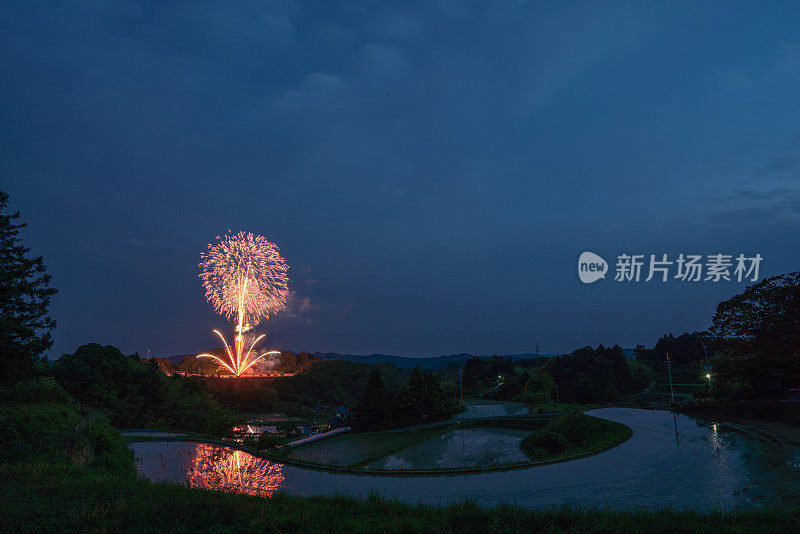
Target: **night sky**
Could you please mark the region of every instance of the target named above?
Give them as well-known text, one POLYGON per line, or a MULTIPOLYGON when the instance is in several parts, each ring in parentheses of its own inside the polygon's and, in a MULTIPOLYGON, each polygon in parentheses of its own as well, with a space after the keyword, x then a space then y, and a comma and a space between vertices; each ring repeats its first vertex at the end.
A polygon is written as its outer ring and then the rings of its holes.
POLYGON ((254 231, 277 243, 291 267, 292 293, 287 312, 269 324, 268 348, 428 356, 461 352, 484 353, 566 352, 587 344, 652 345, 660 335, 708 328, 717 302, 743 290, 745 283, 615 282, 612 275, 589 286, 577 280, 577 257, 587 249, 614 263, 620 253, 762 254, 765 277, 800 268, 800 3, 734 3, 468 2, 423 0, 399 8, 388 2, 41 2, 5 1, 0 8, 0 124, 3 188, 28 225, 23 238, 35 255, 42 255, 59 291, 51 310, 58 323, 51 358, 91 341, 119 346, 126 353, 183 354, 216 346, 210 328, 228 327, 204 299, 196 263, 209 240, 229 229, 254 231))

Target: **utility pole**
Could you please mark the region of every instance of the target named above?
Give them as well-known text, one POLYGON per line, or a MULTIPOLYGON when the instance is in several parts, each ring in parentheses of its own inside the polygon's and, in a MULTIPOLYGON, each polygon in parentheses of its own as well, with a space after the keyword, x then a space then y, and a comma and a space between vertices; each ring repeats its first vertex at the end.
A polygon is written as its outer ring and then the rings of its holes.
POLYGON ((462 377, 462 372, 460 369, 459 374, 459 385, 460 399, 459 406, 463 406, 463 398, 462 377))
POLYGON ((675 403, 673 386, 671 376, 671 372, 670 367, 671 361, 667 352, 666 360, 669 380, 670 386, 671 401, 673 404, 675 403))
POLYGON ((709 388, 711 385, 711 376, 712 368, 707 355, 706 344, 703 342, 702 344, 704 353, 705 363, 705 377, 708 379, 709 383, 709 388))

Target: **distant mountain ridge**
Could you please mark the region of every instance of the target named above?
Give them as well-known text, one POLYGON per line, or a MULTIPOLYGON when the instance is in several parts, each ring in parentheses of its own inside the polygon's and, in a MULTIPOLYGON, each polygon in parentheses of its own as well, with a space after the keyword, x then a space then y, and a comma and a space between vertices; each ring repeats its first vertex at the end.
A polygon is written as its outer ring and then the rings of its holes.
MULTIPOLYGON (((433 370, 442 368, 453 362, 463 362, 472 357, 488 358, 493 355, 476 355, 468 353, 451 354, 434 357, 406 357, 382 354, 354 355, 331 352, 322 353, 316 352, 311 355, 321 359, 336 359, 358 363, 376 364, 381 363, 389 363, 405 369, 412 369, 417 366, 422 369, 433 370)), ((520 353, 518 354, 505 354, 500 356, 514 360, 519 360, 540 357, 553 357, 557 354, 547 353, 520 353)), ((175 364, 179 364, 186 356, 194 356, 193 353, 167 357, 175 364)), ((628 359, 633 359, 633 349, 622 349, 628 359)))
MULTIPOLYGON (((330 352, 322 353, 313 353, 315 357, 326 359, 339 359, 352 362, 373 364, 380 363, 390 363, 402 368, 410 369, 417 367, 423 369, 434 370, 444 367, 453 362, 463 362, 470 358, 477 356, 481 358, 488 358, 492 355, 477 355, 465 353, 437 356, 438 357, 405 357, 381 354, 359 355, 353 355, 334 353, 330 352)), ((552 357, 556 354, 548 354, 522 353, 520 354, 507 354, 501 356, 515 360, 519 360, 540 357, 552 357)))

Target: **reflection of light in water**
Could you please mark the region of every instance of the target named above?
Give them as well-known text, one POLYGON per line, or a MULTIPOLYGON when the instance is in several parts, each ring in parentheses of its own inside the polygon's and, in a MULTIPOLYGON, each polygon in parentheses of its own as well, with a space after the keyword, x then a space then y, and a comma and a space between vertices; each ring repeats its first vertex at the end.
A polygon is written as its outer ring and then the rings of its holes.
POLYGON ((237 450, 233 450, 206 444, 198 444, 195 451, 186 453, 185 459, 186 467, 186 480, 188 485, 208 489, 235 492, 268 497, 278 491, 283 482, 282 466, 237 450))
POLYGON ((712 433, 710 437, 712 445, 717 454, 717 459, 720 460, 721 458, 721 454, 722 444, 721 437, 718 432, 718 426, 715 422, 711 424, 712 433))

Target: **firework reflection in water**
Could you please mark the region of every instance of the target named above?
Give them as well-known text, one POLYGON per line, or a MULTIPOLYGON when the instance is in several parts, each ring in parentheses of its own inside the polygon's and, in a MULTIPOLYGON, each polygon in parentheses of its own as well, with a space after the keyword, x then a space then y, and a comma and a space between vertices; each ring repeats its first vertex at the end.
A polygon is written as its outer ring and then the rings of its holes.
POLYGON ((196 444, 196 450, 183 452, 186 472, 186 481, 189 486, 221 491, 226 491, 268 497, 279 491, 284 479, 281 465, 267 460, 256 457, 244 452, 207 444, 196 444))

